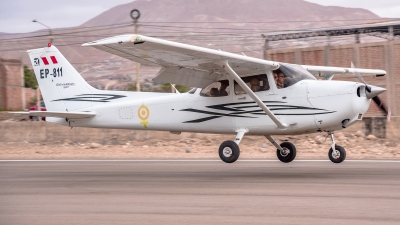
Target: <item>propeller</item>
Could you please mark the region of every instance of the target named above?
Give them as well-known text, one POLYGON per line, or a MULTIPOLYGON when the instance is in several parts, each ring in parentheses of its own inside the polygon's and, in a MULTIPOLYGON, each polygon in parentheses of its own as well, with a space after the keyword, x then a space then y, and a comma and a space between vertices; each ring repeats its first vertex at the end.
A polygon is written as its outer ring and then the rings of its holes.
POLYGON ((372 99, 385 114, 387 117, 387 121, 390 121, 391 112, 386 107, 378 96, 381 93, 387 90, 385 89, 380 87, 369 85, 368 85, 360 74, 359 74, 354 65, 352 61, 351 63, 351 67, 353 70, 355 75, 365 86, 366 93, 366 97, 369 99, 372 99))

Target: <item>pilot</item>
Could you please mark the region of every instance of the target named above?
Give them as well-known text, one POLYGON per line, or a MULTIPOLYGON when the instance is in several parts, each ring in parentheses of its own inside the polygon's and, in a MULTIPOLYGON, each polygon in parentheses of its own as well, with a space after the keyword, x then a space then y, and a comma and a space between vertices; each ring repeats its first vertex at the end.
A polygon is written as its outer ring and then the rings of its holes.
POLYGON ((260 83, 258 79, 254 77, 254 79, 253 77, 250 81, 251 86, 251 90, 254 92, 256 92, 260 91, 260 83))
POLYGON ((210 96, 212 97, 216 97, 220 96, 219 90, 216 88, 211 88, 210 91, 210 96))
POLYGON ((277 71, 277 88, 280 89, 284 88, 285 76, 282 71, 278 70, 280 71, 277 71))

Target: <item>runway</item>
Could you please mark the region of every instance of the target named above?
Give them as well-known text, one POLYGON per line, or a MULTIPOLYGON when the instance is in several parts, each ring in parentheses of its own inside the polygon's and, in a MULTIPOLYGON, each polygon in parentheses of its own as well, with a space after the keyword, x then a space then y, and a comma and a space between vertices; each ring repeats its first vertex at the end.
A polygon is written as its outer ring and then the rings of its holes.
POLYGON ((153 160, 109 161, 95 160, 73 160, 69 161, 0 161, 0 224, 27 224, 31 225, 64 224, 235 224, 400 224, 400 161, 346 161, 341 164, 334 164, 329 161, 296 161, 286 164, 276 161, 239 161, 229 164, 213 160, 153 160))

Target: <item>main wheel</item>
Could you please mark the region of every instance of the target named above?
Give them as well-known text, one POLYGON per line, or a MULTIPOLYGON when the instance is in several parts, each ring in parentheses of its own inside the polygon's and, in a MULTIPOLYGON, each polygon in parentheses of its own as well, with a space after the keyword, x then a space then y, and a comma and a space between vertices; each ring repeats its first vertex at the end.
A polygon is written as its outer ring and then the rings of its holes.
POLYGON ((294 160, 296 156, 296 149, 294 145, 290 142, 284 142, 279 145, 283 148, 284 151, 279 151, 281 150, 277 149, 277 156, 280 161, 286 163, 288 163, 294 160))
POLYGON ((340 163, 344 161, 346 157, 346 152, 344 148, 338 145, 335 145, 335 151, 331 150, 333 149, 331 147, 328 154, 330 160, 334 163, 340 163))
POLYGON ((226 163, 232 163, 236 161, 239 158, 240 152, 239 146, 234 142, 229 140, 222 143, 219 148, 219 155, 222 161, 223 161, 226 163))

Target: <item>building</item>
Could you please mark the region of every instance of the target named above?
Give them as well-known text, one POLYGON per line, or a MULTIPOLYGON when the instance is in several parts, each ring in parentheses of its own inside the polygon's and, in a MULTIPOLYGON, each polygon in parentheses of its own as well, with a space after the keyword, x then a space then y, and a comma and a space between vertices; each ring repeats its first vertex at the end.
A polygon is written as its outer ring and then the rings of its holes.
MULTIPOLYGON (((384 101, 385 106, 390 110, 392 116, 400 116, 400 39, 400 21, 388 21, 390 22, 373 23, 361 25, 333 28, 317 29, 298 31, 268 33, 262 35, 265 39, 264 54, 264 58, 269 60, 306 65, 349 67, 352 61, 357 68, 376 69, 381 69, 387 72, 386 76, 380 77, 365 77, 366 83, 382 87, 388 90, 378 96, 384 101), (306 38, 309 37, 327 37, 327 45, 323 46, 299 48, 277 49, 269 49, 268 43, 272 41, 279 41, 306 38), (355 43, 338 45, 330 45, 328 40, 332 37, 345 35, 355 35, 355 43), (360 34, 388 39, 386 41, 367 43, 360 43, 360 34)), ((370 108, 365 116, 382 116, 384 115, 377 105, 372 103, 370 108)), ((351 74, 346 75, 336 75, 333 79, 359 81, 351 74)))
POLYGON ((30 103, 36 98, 36 91, 30 88, 24 88, 24 75, 23 66, 21 61, 16 59, 0 59, 0 110, 23 110, 30 107, 30 103))

